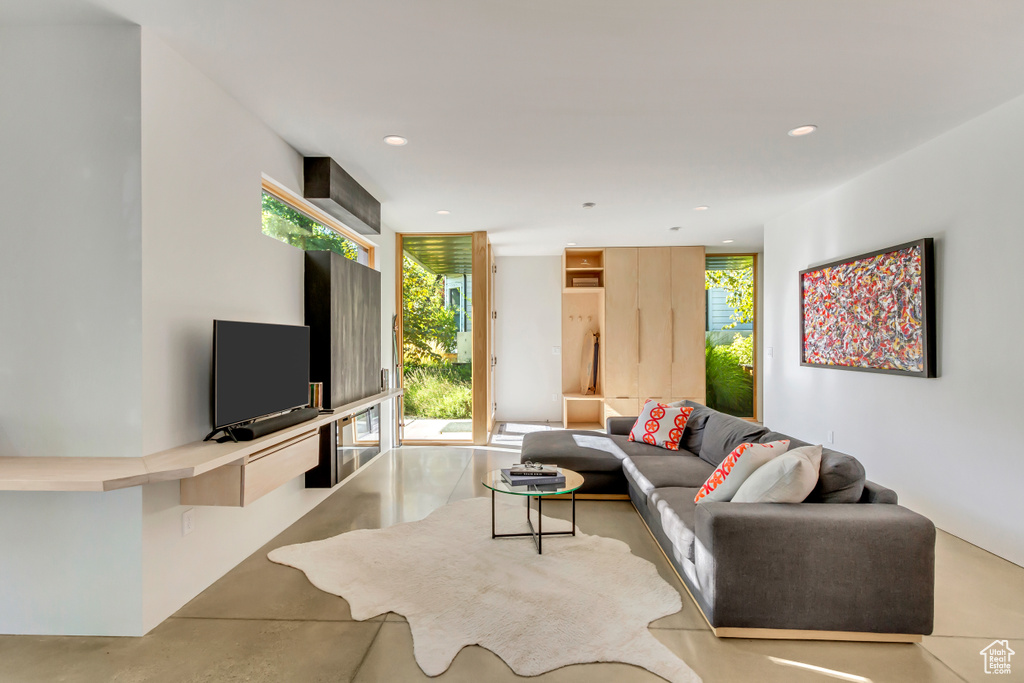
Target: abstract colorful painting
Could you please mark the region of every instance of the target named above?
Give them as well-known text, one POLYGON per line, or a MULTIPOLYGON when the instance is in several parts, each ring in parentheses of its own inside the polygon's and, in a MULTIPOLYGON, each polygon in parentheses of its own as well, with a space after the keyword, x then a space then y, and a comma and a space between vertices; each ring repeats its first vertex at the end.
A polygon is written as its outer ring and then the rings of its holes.
POLYGON ((934 378, 934 354, 932 238, 918 241, 801 271, 801 365, 905 374, 934 378))

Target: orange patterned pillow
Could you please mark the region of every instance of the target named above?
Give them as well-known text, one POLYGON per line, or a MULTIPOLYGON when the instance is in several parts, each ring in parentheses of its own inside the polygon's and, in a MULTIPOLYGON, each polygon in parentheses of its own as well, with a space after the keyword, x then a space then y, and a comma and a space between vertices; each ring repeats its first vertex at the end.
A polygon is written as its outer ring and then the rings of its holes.
POLYGON ((693 411, 693 407, 674 407, 647 399, 641 412, 628 437, 629 441, 640 441, 670 450, 679 450, 679 445, 686 422, 693 411))
POLYGON ((712 473, 696 495, 695 502, 705 501, 729 501, 747 478, 755 471, 770 460, 786 452, 790 444, 789 439, 762 444, 744 443, 735 448, 723 461, 719 467, 712 473))

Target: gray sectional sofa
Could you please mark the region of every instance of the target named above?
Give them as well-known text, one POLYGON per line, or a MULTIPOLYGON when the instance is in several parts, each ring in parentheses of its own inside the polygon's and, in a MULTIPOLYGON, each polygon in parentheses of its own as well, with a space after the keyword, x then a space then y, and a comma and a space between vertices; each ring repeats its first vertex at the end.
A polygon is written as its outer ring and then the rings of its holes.
POLYGON ((522 459, 553 463, 582 473, 586 481, 579 494, 627 494, 718 637, 817 638, 916 642, 933 630, 935 528, 929 519, 897 504, 897 493, 866 480, 863 466, 854 457, 824 448, 817 488, 800 504, 709 502, 694 503, 695 494, 712 471, 740 443, 790 439, 792 448, 808 444, 800 440, 687 401, 694 409, 685 428, 680 451, 675 452, 627 439, 635 418, 610 418, 605 433, 569 430, 531 433, 524 438, 522 459))

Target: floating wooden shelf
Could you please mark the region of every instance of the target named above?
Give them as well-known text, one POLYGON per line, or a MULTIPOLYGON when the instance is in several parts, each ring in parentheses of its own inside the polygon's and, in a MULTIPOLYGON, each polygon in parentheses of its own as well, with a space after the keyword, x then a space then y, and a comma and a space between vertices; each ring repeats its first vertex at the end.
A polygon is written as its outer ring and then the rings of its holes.
POLYGON ((602 401, 605 397, 600 394, 583 394, 578 392, 576 393, 563 393, 563 398, 573 400, 593 400, 602 401))
POLYGON ((195 477, 227 465, 243 465, 252 456, 293 440, 296 436, 402 395, 404 390, 399 388, 383 392, 336 408, 333 412, 251 441, 218 443, 198 441, 142 457, 78 457, 0 456, 0 490, 17 491, 107 491, 151 483, 195 477))

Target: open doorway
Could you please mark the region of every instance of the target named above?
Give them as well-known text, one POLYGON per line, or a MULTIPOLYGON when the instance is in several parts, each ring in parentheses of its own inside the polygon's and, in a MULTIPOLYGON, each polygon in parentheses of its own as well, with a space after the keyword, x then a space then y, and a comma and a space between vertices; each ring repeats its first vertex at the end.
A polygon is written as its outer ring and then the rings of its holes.
POLYGON ((481 412, 487 405, 489 362, 486 343, 488 332, 489 280, 486 274, 486 233, 437 235, 405 234, 399 236, 400 262, 401 368, 404 393, 400 428, 405 443, 485 443, 487 438, 487 413, 481 412), (480 239, 484 246, 482 260, 478 255, 480 239))
POLYGON ((710 255, 706 255, 706 344, 705 348, 706 402, 709 407, 742 418, 757 419, 755 334, 756 324, 756 260, 753 254, 710 255))

